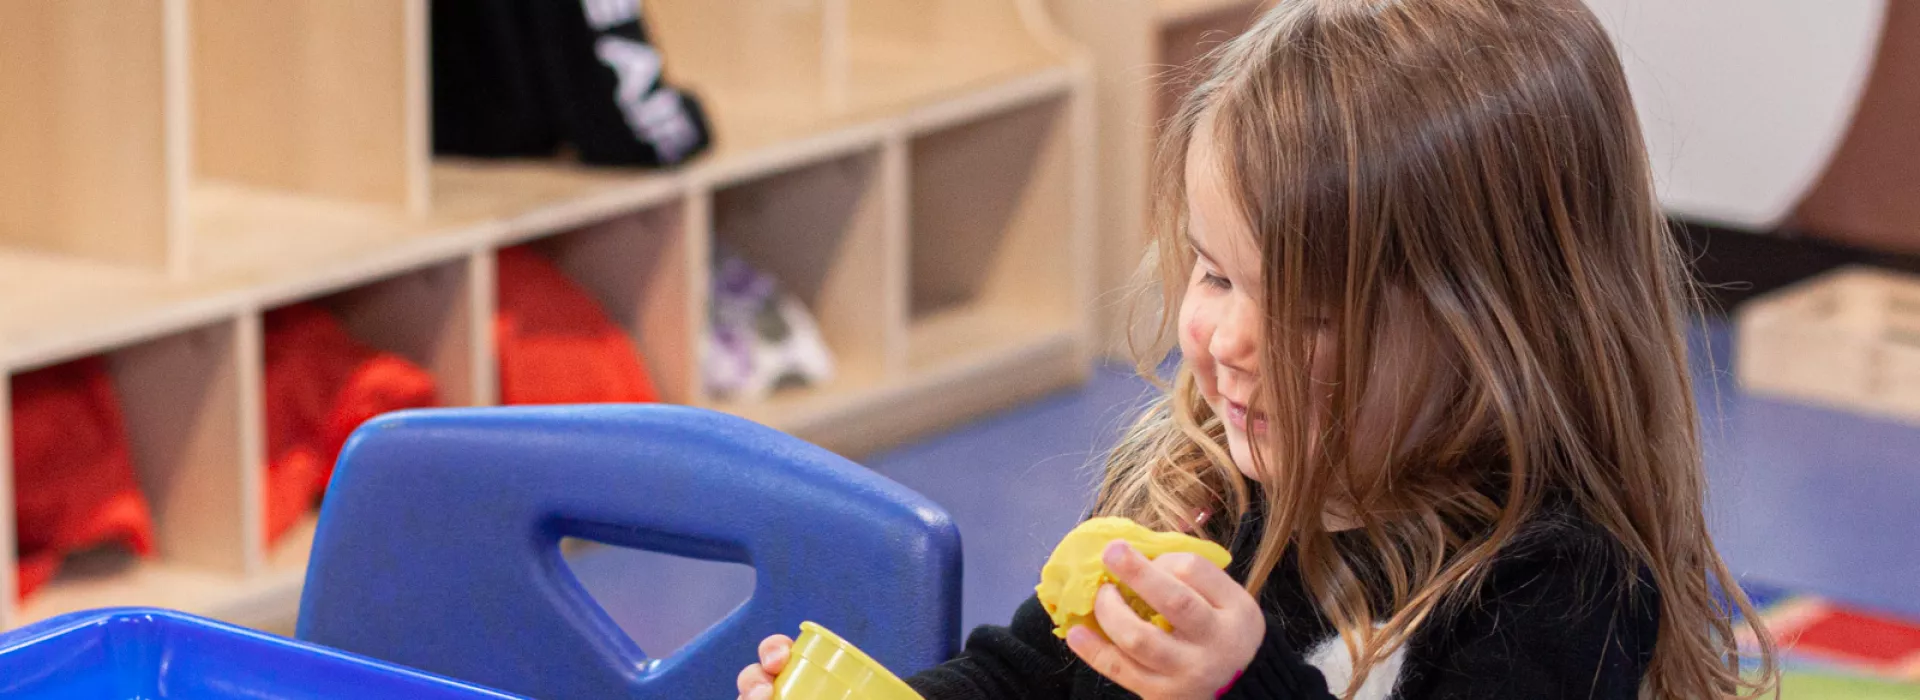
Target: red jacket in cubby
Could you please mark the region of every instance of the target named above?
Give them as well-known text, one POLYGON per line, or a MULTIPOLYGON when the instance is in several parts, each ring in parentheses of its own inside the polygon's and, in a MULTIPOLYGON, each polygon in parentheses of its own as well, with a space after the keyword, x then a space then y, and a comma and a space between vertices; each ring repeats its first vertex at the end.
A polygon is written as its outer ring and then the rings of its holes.
POLYGON ((345 441, 359 425, 378 415, 395 410, 432 406, 437 403, 435 382, 428 372, 401 357, 373 350, 354 340, 334 314, 314 304, 298 304, 269 313, 265 322, 265 408, 268 432, 267 524, 269 541, 279 538, 307 512, 323 492, 345 441))
POLYGON ((13 440, 12 451, 19 561, 19 594, 22 599, 52 578, 67 554, 103 544, 120 544, 142 556, 153 553, 154 530, 148 502, 140 491, 122 411, 104 359, 93 357, 19 375, 11 379, 13 440))
POLYGON ((589 403, 654 402, 659 398, 630 338, 608 318, 601 306, 546 258, 524 246, 500 251, 497 264, 498 310, 495 326, 502 403, 515 405, 589 403))

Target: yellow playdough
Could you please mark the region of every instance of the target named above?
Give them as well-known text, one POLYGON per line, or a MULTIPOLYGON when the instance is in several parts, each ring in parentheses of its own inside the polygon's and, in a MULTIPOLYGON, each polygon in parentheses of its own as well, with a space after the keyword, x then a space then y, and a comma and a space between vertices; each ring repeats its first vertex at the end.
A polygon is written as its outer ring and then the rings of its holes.
POLYGON ((1182 552, 1198 555, 1224 568, 1231 562, 1231 554, 1217 543, 1179 533, 1153 531, 1126 518, 1103 517, 1088 520, 1069 533, 1056 548, 1044 567, 1036 590, 1039 600, 1055 624, 1054 634, 1064 639, 1073 626, 1085 626, 1096 632, 1103 632, 1093 614, 1095 596, 1104 585, 1114 583, 1136 613, 1164 630, 1171 630, 1171 625, 1125 585, 1119 583, 1103 562, 1104 549, 1115 540, 1125 540, 1150 560, 1169 553, 1182 552))

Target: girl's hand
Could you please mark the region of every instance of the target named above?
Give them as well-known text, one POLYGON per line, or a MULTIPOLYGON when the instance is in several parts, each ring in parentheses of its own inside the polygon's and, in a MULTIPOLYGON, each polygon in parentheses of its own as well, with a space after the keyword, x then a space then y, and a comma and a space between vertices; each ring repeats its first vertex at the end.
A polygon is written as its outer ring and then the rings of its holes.
POLYGON ((1103 552, 1108 569, 1172 624, 1171 634, 1140 618, 1111 584, 1097 594, 1095 616, 1107 637, 1081 626, 1070 630, 1067 641, 1070 648, 1096 671, 1147 700, 1212 700, 1248 666, 1266 633, 1265 617, 1253 597, 1220 568, 1200 557, 1176 552, 1150 561, 1123 541, 1115 541, 1103 552))
POLYGON ((788 660, 793 640, 783 635, 776 635, 764 639, 758 650, 759 663, 747 667, 738 675, 737 685, 740 700, 769 700, 772 696, 774 680, 783 669, 788 660))

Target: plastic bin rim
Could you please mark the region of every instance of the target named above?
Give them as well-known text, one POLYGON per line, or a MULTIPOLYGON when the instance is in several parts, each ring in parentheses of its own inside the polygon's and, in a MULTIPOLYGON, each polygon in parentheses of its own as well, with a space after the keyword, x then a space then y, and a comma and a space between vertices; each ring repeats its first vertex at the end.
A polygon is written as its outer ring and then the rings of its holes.
POLYGON ((337 649, 279 636, 175 610, 150 607, 112 607, 79 611, 61 615, 6 632, 0 632, 0 655, 21 647, 89 627, 130 620, 167 621, 209 629, 280 649, 318 655, 367 666, 376 667, 385 672, 435 684, 442 684, 479 695, 506 700, 523 700, 519 696, 337 649))

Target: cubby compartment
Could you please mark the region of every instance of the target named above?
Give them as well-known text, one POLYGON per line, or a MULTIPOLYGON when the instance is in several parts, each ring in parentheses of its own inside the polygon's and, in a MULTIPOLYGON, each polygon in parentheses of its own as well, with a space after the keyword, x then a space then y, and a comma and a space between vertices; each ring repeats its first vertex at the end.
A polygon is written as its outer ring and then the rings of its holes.
POLYGON ((934 367, 964 357, 1030 343, 1049 334, 1074 331, 1082 305, 1079 268, 1086 264, 1076 243, 1073 146, 1069 129, 1071 100, 1064 97, 1050 97, 1012 110, 915 136, 911 146, 910 367, 934 367))
MULTIPOLYGON (((784 389, 763 405, 733 405, 728 408, 777 424, 779 415, 805 410, 806 404, 874 385, 886 375, 895 335, 888 309, 895 308, 890 256, 898 244, 889 232, 881 154, 876 150, 862 150, 832 159, 721 186, 711 198, 712 260, 730 252, 775 280, 809 310, 834 359, 835 377, 823 385, 784 389)), ((703 304, 710 302, 708 290, 700 290, 703 304)))
POLYGON ((6 96, 0 112, 0 245, 159 269, 184 262, 185 246, 181 207, 187 153, 185 107, 176 88, 185 84, 186 64, 179 39, 186 29, 185 0, 43 0, 0 3, 0 95, 6 96))
POLYGON ((426 102, 426 0, 192 0, 190 30, 194 174, 197 179, 228 182, 422 214, 428 208, 428 106, 426 102))
MULTIPOLYGON (((106 364, 119 400, 138 485, 151 510, 156 548, 152 558, 137 558, 117 548, 103 548, 69 557, 54 579, 21 603, 12 622, 21 624, 76 610, 112 605, 154 605, 192 610, 240 590, 258 561, 259 529, 253 526, 251 490, 259 484, 248 459, 242 351, 247 335, 237 322, 227 321, 147 340, 106 354, 106 364)), ((15 493, 7 500, 9 509, 25 494, 15 493)), ((11 372, 16 375, 38 368, 22 367, 11 372)), ((10 534, 7 547, 12 551, 15 539, 10 534)))
POLYGON ((538 237, 525 244, 549 260, 592 298, 606 315, 631 341, 661 401, 686 404, 695 401, 699 372, 693 339, 702 329, 706 313, 691 290, 697 279, 704 279, 705 249, 686 229, 684 202, 675 200, 568 231, 538 237))
POLYGON ((262 376, 258 389, 261 453, 257 465, 264 502, 257 529, 266 532, 265 554, 271 573, 296 573, 303 570, 312 535, 314 514, 289 494, 303 489, 302 474, 322 478, 334 460, 326 436, 352 427, 325 423, 340 410, 381 412, 425 405, 452 406, 483 405, 493 403, 493 375, 475 344, 485 342, 489 326, 478 321, 491 299, 475 292, 477 259, 460 257, 270 310, 260 317, 261 335, 250 351, 258 354, 262 376), (275 483, 273 469, 281 470, 291 482, 275 483), (382 365, 381 352, 405 361, 382 365), (274 444, 278 433, 288 444, 274 444))
POLYGON ((921 102, 929 97, 988 85, 1056 67, 1062 57, 1051 26, 1033 22, 1046 16, 1039 0, 984 2, 980 0, 843 0, 846 4, 845 46, 830 55, 829 67, 845 71, 849 104, 857 111, 878 110, 921 102))
POLYGON ((718 148, 728 154, 881 116, 1021 77, 1062 70, 1062 54, 1037 0, 652 0, 643 7, 665 58, 668 79, 687 86, 713 106, 718 148))
POLYGON ((840 0, 654 0, 642 6, 649 29, 660 50, 668 80, 689 89, 709 105, 717 148, 729 151, 747 150, 805 134, 829 119, 832 111, 826 92, 827 28, 833 19, 828 6, 840 0))
POLYGON ((474 260, 464 257, 405 272, 323 297, 317 301, 335 314, 354 338, 372 348, 393 353, 427 370, 433 376, 442 405, 459 406, 492 404, 491 373, 475 361, 474 343, 488 330, 475 296, 474 260))

